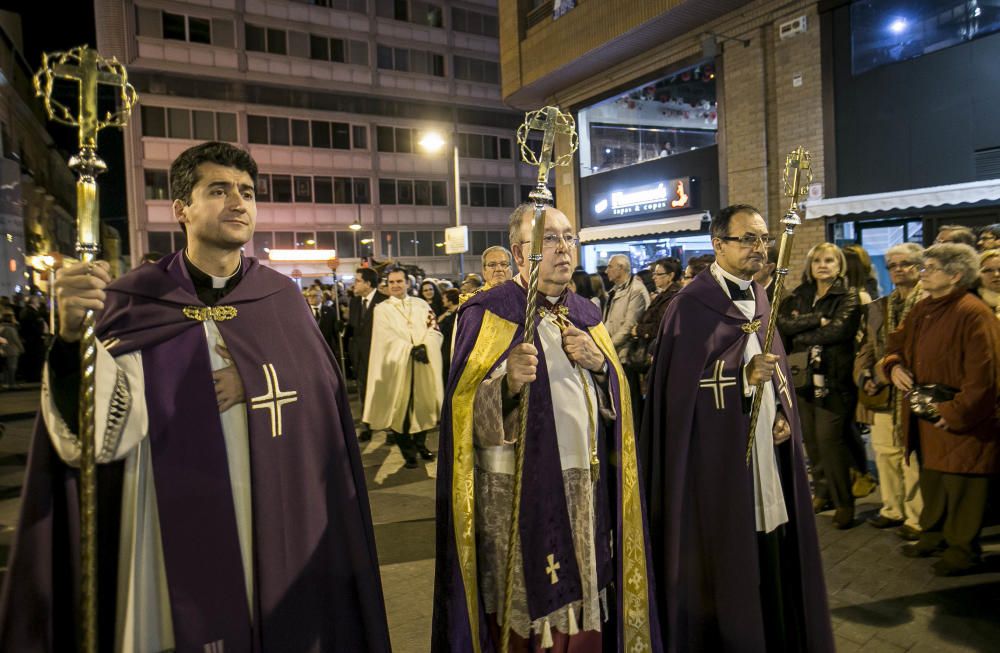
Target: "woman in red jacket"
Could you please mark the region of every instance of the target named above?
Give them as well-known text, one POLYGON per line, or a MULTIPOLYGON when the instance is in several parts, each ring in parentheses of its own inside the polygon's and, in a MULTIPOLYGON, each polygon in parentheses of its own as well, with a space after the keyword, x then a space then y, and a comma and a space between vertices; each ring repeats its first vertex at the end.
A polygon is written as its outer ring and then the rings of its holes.
POLYGON ((899 390, 909 393, 929 383, 944 387, 945 392, 920 419, 912 410, 904 414, 903 431, 907 440, 907 453, 917 451, 921 466, 920 488, 925 504, 919 520, 922 532, 919 542, 903 546, 902 552, 912 558, 943 553, 934 566, 935 574, 944 576, 967 573, 980 563, 979 539, 989 488, 989 477, 1000 472, 1000 419, 998 415, 998 393, 1000 389, 1000 323, 988 308, 971 290, 980 269, 976 252, 968 245, 947 243, 933 246, 924 251, 920 282, 928 297, 915 305, 899 328, 888 337, 886 355, 881 363, 885 373, 899 390))

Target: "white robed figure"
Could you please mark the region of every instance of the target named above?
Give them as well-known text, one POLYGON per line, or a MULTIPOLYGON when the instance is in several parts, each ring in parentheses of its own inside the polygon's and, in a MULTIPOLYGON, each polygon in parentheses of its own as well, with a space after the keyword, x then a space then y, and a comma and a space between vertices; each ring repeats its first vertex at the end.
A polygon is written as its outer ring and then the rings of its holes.
POLYGON ((424 300, 406 295, 406 273, 395 270, 387 274, 389 298, 375 307, 363 419, 373 431, 392 431, 406 461, 406 467, 417 467, 417 453, 425 460, 433 460, 433 455, 426 447, 426 432, 437 426, 443 398, 441 335, 431 308, 424 300))

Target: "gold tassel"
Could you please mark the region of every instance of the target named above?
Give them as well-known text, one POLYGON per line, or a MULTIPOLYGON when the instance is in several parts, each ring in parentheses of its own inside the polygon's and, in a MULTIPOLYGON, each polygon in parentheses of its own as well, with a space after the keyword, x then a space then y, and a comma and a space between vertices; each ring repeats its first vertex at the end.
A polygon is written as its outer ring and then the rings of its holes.
POLYGON ((568 608, 568 634, 571 636, 578 634, 579 630, 574 608, 571 604, 568 608))
POLYGON ((554 645, 551 629, 550 621, 547 617, 544 622, 542 633, 541 645, 543 649, 551 649, 554 645))

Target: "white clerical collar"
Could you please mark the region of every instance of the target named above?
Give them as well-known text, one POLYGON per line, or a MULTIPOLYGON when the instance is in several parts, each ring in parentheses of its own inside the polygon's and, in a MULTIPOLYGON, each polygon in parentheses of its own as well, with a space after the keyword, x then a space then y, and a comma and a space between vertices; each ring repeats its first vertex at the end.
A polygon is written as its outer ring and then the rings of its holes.
POLYGON ((723 278, 727 279, 738 286, 741 290, 745 291, 749 289, 752 284, 752 279, 748 280, 745 280, 735 276, 723 269, 717 262, 712 262, 712 268, 720 274, 723 278))
POLYGON ((225 287, 228 281, 238 274, 240 272, 242 265, 242 260, 237 268, 237 269, 233 274, 226 276, 221 276, 207 275, 211 278, 213 289, 220 289, 225 287))

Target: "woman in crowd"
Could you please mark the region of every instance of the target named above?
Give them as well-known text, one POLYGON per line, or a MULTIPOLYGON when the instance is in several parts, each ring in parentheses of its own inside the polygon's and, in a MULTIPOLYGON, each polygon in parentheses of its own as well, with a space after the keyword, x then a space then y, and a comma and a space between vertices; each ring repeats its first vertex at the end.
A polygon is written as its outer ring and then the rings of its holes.
POLYGON ((860 244, 849 244, 842 247, 846 263, 846 271, 845 275, 847 286, 858 290, 860 302, 863 306, 869 304, 878 294, 878 287, 877 278, 873 276, 873 268, 870 256, 860 244))
MULTIPOLYGON (((571 288, 580 296, 593 302, 595 297, 589 273, 581 269, 578 269, 573 272, 571 279, 571 288)), ((599 305, 599 302, 594 303, 599 305)))
POLYGON ((602 277, 598 274, 590 274, 590 282, 592 293, 591 301, 600 309, 603 315, 604 308, 607 302, 607 292, 602 277))
POLYGON ((635 350, 641 353, 644 359, 648 360, 651 345, 658 334, 661 321, 669 302, 682 288, 680 283, 681 263, 675 258, 663 258, 654 262, 650 268, 655 288, 650 300, 650 304, 639 318, 632 332, 633 338, 639 341, 630 345, 630 353, 635 350))
POLYGON ((977 292, 984 302, 989 306, 996 316, 1000 319, 1000 248, 985 250, 980 256, 980 283, 977 292))
POLYGON ((0 345, 0 356, 3 360, 3 388, 8 390, 17 389, 16 376, 19 358, 24 350, 19 334, 13 308, 5 307, 0 318, 0 341, 4 341, 0 345))
POLYGON ((420 286, 420 295, 430 306, 435 316, 440 316, 446 311, 442 298, 441 291, 438 286, 433 280, 427 279, 422 282, 420 286))
POLYGON ((857 392, 852 379, 855 345, 861 318, 861 308, 857 290, 846 287, 846 260, 840 248, 831 243, 822 243, 813 247, 807 255, 802 283, 781 306, 778 327, 789 349, 791 366, 805 371, 795 379, 803 436, 811 466, 815 492, 814 510, 820 512, 828 508, 831 500, 835 508, 834 525, 841 529, 849 528, 854 523, 854 499, 851 474, 854 459, 849 441, 849 422, 854 420, 857 392))
POLYGON ((1000 391, 1000 322, 984 303, 969 291, 981 273, 976 251, 968 245, 947 243, 929 247, 924 253, 920 284, 928 297, 914 306, 899 329, 889 336, 882 370, 899 391, 910 393, 910 410, 904 413, 903 433, 907 436, 907 452, 918 452, 921 468, 919 485, 925 504, 920 518, 921 536, 917 543, 904 546, 902 552, 909 557, 942 556, 933 566, 935 574, 945 576, 966 573, 979 564, 981 551, 979 537, 988 496, 990 477, 1000 472, 1000 422, 997 411, 997 398, 1000 391))
POLYGON ((709 267, 714 262, 715 258, 713 254, 705 254, 707 255, 696 256, 689 259, 683 275, 680 281, 682 287, 686 286, 700 273, 709 267))

